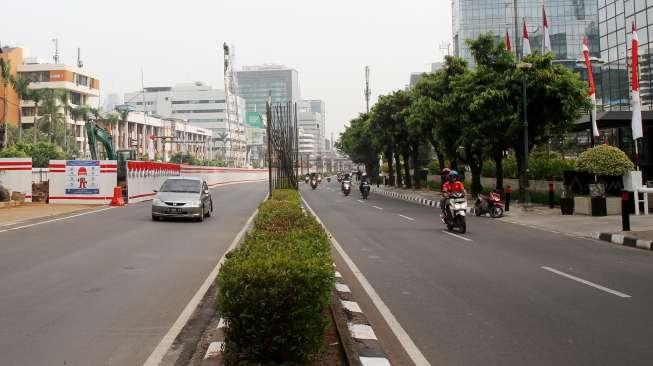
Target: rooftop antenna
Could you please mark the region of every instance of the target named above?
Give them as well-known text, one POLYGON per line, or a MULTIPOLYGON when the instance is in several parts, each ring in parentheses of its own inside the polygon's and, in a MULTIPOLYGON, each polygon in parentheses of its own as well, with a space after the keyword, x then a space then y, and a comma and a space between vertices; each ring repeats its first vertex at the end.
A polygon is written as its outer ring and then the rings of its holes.
POLYGON ((81 51, 79 47, 78 46, 77 55, 77 65, 80 69, 81 68, 83 67, 83 63, 81 59, 81 51))
POLYGON ((58 40, 57 38, 53 38, 52 41, 54 44, 55 48, 55 52, 53 58, 55 64, 59 64, 59 55, 58 44, 58 40))
POLYGON ((371 92, 369 84, 369 80, 370 70, 369 66, 365 66, 365 88, 364 93, 366 105, 366 113, 369 113, 369 104, 370 100, 371 92))

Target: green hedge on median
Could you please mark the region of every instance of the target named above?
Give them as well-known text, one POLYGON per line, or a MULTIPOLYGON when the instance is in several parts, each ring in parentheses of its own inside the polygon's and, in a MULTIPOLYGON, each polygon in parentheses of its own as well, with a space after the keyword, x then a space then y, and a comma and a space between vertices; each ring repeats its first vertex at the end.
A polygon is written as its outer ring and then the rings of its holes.
POLYGON ((218 304, 222 315, 227 320, 225 358, 228 364, 238 364, 275 363, 282 364, 307 362, 320 353, 328 320, 328 310, 331 292, 335 282, 329 241, 324 231, 314 218, 303 213, 299 193, 293 190, 278 190, 273 192, 271 198, 260 205, 254 228, 240 247, 229 254, 220 271, 218 304))

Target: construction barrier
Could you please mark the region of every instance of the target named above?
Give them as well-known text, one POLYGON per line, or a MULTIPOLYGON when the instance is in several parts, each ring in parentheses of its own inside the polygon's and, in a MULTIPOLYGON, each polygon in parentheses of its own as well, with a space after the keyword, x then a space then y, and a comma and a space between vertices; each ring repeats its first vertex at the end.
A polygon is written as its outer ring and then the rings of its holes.
POLYGON ((127 177, 128 203, 134 203, 152 199, 155 194, 154 190, 158 190, 165 179, 172 176, 180 176, 180 164, 156 162, 138 161, 127 161, 127 177))
POLYGON ((111 201, 113 194, 113 190, 117 183, 117 162, 114 160, 51 160, 49 166, 49 202, 53 204, 107 204, 111 201))
POLYGON ((0 185, 9 190, 10 196, 12 192, 19 192, 25 195, 25 202, 31 202, 32 198, 32 158, 0 158, 0 185))
POLYGON ((194 176, 199 177, 206 181, 210 188, 230 183, 241 183, 268 180, 268 169, 227 168, 201 166, 181 165, 181 175, 194 176))

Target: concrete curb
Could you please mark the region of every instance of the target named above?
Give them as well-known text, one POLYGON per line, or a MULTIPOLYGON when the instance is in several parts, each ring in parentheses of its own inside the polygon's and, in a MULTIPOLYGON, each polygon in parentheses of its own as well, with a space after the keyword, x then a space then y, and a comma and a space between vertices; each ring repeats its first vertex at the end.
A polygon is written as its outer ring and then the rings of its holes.
POLYGON ((344 315, 348 332, 339 332, 341 336, 345 336, 350 339, 340 340, 351 365, 374 366, 389 366, 390 363, 369 322, 357 302, 354 301, 350 288, 342 282, 342 276, 336 270, 335 274, 336 278, 335 290, 336 298, 335 304, 338 317, 344 315))
POLYGON ((387 191, 376 187, 372 187, 371 191, 375 193, 387 196, 393 198, 416 203, 419 204, 432 207, 440 207, 440 200, 432 200, 413 195, 394 192, 387 191))
POLYGON ((614 244, 626 246, 640 249, 649 250, 653 250, 653 242, 651 241, 638 239, 634 237, 631 237, 620 234, 604 233, 598 233, 595 238, 600 240, 609 242, 614 244))

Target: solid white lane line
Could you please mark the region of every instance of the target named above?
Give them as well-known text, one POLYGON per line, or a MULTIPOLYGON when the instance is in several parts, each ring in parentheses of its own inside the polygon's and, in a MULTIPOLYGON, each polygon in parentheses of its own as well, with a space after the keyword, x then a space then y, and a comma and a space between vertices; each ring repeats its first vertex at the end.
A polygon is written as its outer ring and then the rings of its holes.
POLYGON ((401 214, 399 214, 399 216, 406 219, 411 221, 415 221, 415 219, 401 214))
POLYGON ((379 210, 383 210, 383 208, 376 206, 371 206, 379 210))
POLYGON ((472 242, 473 240, 457 234, 444 230, 442 230, 442 232, 449 235, 465 241, 472 242))
POLYGON ((631 296, 627 294, 614 290, 608 288, 586 280, 580 278, 566 273, 546 266, 542 266, 541 268, 548 271, 573 280, 595 288, 600 290, 617 296, 623 298, 631 298, 631 296))
MULTIPOLYGON (((238 233, 218 262, 214 268, 194 295, 165 335, 143 364, 145 366, 154 366, 159 365, 176 338, 188 321, 211 285, 215 280, 224 261, 227 254, 235 248, 239 243, 252 223, 259 209, 256 209, 238 233)), ((267 199, 267 194, 266 196, 263 200, 267 199)))
POLYGON ((306 207, 320 224, 324 227, 329 237, 332 244, 336 249, 365 291, 403 347, 406 352, 414 364, 422 366, 430 366, 430 364, 410 337, 372 286, 356 265, 329 231, 315 212, 302 197, 302 201, 306 207))
POLYGON ((113 209, 115 207, 108 207, 92 211, 86 212, 64 217, 48 220, 34 223, 20 226, 6 229, 0 230, 0 233, 2 233, 22 229, 31 227, 48 223, 65 220, 94 213, 96 213, 113 209))

